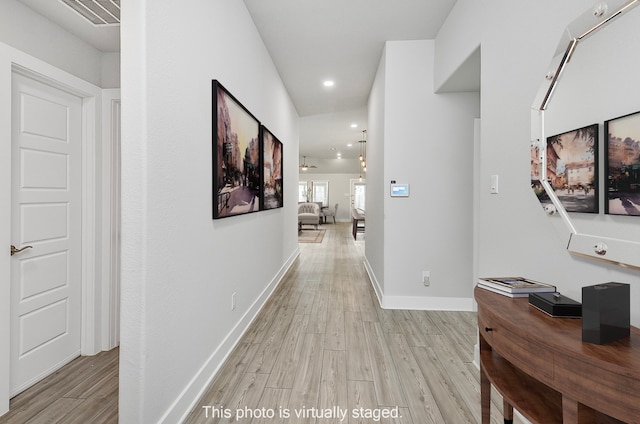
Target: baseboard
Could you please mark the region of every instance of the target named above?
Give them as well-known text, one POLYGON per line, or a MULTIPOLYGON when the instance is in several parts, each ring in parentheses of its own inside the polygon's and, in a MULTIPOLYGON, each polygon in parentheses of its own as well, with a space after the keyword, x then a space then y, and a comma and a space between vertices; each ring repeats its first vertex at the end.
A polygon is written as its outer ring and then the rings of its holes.
POLYGON ((379 304, 382 308, 383 302, 383 292, 370 264, 365 255, 364 262, 364 266, 370 280, 375 293, 378 299, 379 304))
POLYGON ((262 308, 268 300, 296 259, 301 253, 297 246, 294 252, 290 256, 260 295, 238 322, 192 379, 187 386, 165 413, 159 422, 167 424, 182 423, 187 417, 218 373, 220 369, 243 336, 262 308))
POLYGON ((457 311, 473 311, 473 298, 438 297, 416 296, 384 296, 381 307, 384 309, 422 310, 457 311))
POLYGON ((365 257, 364 262, 364 266, 382 309, 432 310, 453 311, 475 311, 473 298, 436 297, 418 296, 392 296, 384 295, 383 291, 367 258, 365 257))

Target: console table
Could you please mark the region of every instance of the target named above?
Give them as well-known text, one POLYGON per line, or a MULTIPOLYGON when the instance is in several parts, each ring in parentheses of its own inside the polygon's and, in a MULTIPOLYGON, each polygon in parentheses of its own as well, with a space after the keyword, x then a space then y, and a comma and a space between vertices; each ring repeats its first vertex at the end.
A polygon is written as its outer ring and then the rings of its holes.
POLYGON ((529 305, 527 298, 511 298, 476 287, 474 293, 478 308, 478 319, 480 350, 482 424, 490 424, 491 384, 503 395, 505 423, 512 420, 514 407, 529 420, 535 423, 640 423, 640 329, 631 327, 631 337, 603 345, 582 343, 581 320, 569 318, 553 318, 529 305))

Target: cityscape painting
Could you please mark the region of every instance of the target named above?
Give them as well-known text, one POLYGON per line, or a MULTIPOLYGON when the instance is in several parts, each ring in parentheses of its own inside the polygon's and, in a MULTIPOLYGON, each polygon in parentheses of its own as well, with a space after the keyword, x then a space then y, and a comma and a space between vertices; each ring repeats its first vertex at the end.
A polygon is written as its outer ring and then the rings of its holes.
POLYGON ((567 212, 599 213, 598 190, 598 124, 594 124, 556 135, 547 138, 546 165, 547 179, 553 188, 555 193, 567 212))
POLYGON ((282 144, 266 127, 262 126, 262 133, 261 138, 262 142, 263 162, 261 209, 265 210, 279 208, 283 206, 283 151, 282 144))
POLYGON ((258 120, 215 79, 212 84, 213 118, 213 219, 260 211, 260 125, 258 120))
POLYGON ((605 202, 605 213, 616 215, 629 215, 640 216, 640 111, 606 121, 604 125, 607 145, 605 150, 607 156, 605 160, 607 180, 607 198, 605 202))

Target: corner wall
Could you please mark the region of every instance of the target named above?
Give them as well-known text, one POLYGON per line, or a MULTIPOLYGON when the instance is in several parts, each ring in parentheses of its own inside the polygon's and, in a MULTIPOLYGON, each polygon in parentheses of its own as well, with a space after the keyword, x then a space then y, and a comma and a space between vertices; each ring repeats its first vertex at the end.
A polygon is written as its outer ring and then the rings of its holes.
MULTIPOLYGON (((631 306, 632 324, 640 324, 640 275, 638 271, 571 255, 566 249, 566 239, 560 237, 549 217, 544 213, 530 187, 530 171, 531 105, 563 31, 568 23, 593 6, 593 1, 581 0, 555 2, 548 0, 532 3, 501 0, 483 4, 482 13, 476 17, 482 24, 482 28, 475 36, 482 47, 482 121, 481 136, 482 140, 479 200, 479 274, 484 276, 499 275, 521 275, 537 280, 554 283, 563 294, 581 301, 581 287, 609 281, 627 282, 631 284, 631 306), (499 175, 499 194, 490 194, 490 175, 499 175)), ((469 37, 465 29, 469 23, 452 15, 447 25, 459 30, 460 37, 469 37)), ((438 39, 438 48, 445 51, 453 48, 462 41, 438 39)), ((465 0, 457 5, 475 10, 474 2, 465 0)), ((629 222, 631 234, 638 224, 629 222)))
POLYGON ((298 134, 298 116, 243 2, 235 0, 195 1, 176 9, 173 1, 122 2, 122 60, 122 294, 120 423, 178 422, 183 418, 298 252, 296 228, 298 134), (211 79, 217 79, 284 143, 285 208, 212 221, 212 112, 211 79), (231 311, 231 294, 236 293, 237 310, 231 311))
POLYGON ((382 296, 382 307, 416 309, 471 309, 472 268, 473 166, 474 119, 478 117, 479 103, 478 93, 434 94, 434 42, 430 40, 387 42, 383 58, 384 65, 375 81, 370 100, 370 126, 383 129, 382 137, 374 130, 375 157, 369 156, 367 192, 375 191, 378 198, 384 209, 374 216, 375 225, 371 225, 369 204, 367 208, 366 254, 368 266, 382 296), (410 196, 406 198, 391 198, 388 191, 391 180, 410 184, 410 196), (426 288, 422 282, 422 271, 430 271, 432 284, 426 288), (375 240, 384 240, 382 258, 377 242, 370 248, 371 237, 375 240), (383 90, 384 98, 378 94, 383 90))

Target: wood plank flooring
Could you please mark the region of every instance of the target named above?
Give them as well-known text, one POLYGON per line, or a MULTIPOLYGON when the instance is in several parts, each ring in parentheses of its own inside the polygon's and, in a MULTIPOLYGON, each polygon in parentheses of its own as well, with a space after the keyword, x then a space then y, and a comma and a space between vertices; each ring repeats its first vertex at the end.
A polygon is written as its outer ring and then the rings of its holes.
MULTIPOLYGON (((185 423, 318 424, 373 424, 480 423, 479 371, 472 363, 473 347, 476 342, 476 314, 467 312, 381 310, 363 266, 364 243, 362 233, 354 242, 350 224, 323 224, 327 230, 323 243, 301 243, 301 255, 246 333, 213 382, 187 418, 185 423), (237 411, 245 412, 253 417, 239 418, 237 411), (385 418, 377 417, 382 413, 399 415, 385 418)), ((0 424, 81 423, 116 423, 118 419, 118 348, 92 357, 81 357, 11 400, 11 411, 0 419, 0 424)), ((493 394, 492 423, 502 423, 500 396, 493 394)))
MULTIPOLYGON (((302 243, 300 256, 247 332, 214 381, 186 419, 186 424, 269 423, 294 424, 372 423, 407 424, 447 423, 480 423, 479 372, 472 362, 477 330, 476 313, 467 312, 381 310, 363 265, 364 243, 361 235, 354 242, 350 224, 323 224, 327 231, 322 243, 302 243)), ((492 423, 502 423, 500 397, 495 395, 492 423)))
POLYGON ((119 348, 90 357, 86 356, 80 357, 10 400, 10 411, 0 418, 0 424, 87 424, 112 424, 118 422, 118 374, 119 348))

